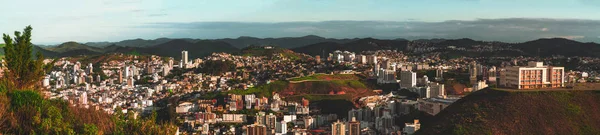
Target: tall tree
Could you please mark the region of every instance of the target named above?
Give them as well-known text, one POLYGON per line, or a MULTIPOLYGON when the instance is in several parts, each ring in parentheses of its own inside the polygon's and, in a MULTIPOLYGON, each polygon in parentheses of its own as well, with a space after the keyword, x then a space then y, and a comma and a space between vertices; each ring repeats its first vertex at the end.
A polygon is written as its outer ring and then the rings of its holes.
POLYGON ((37 52, 35 60, 32 56, 32 50, 33 46, 31 42, 31 34, 32 28, 31 26, 27 26, 22 33, 18 31, 14 31, 14 40, 8 34, 3 34, 3 39, 5 43, 4 52, 5 50, 5 56, 3 65, 7 69, 3 77, 4 82, 9 89, 9 90, 16 89, 28 89, 35 88, 40 81, 44 76, 46 71, 50 69, 52 64, 44 64, 44 59, 43 55, 39 52, 37 52))

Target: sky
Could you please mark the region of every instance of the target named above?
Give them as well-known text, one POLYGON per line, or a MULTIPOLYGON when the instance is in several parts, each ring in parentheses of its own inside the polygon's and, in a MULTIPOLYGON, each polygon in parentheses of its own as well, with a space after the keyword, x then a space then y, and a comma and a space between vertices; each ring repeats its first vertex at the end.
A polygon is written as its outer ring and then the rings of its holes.
POLYGON ((316 35, 331 38, 354 38, 369 37, 389 39, 402 38, 409 39, 432 38, 471 38, 479 40, 514 42, 520 42, 542 38, 561 37, 586 42, 600 42, 600 0, 50 0, 0 0, 0 32, 12 35, 14 31, 21 30, 29 24, 33 27, 33 44, 57 44, 69 41, 84 42, 117 41, 140 38, 145 39, 166 38, 195 38, 202 39, 235 38, 240 36, 267 37, 289 37, 309 35, 316 35))

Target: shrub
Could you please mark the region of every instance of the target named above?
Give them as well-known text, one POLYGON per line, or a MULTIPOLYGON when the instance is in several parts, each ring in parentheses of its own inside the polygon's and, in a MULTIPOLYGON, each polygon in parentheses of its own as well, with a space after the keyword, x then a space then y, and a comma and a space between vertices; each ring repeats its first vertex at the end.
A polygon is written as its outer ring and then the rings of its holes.
POLYGON ((41 107, 42 101, 43 103, 43 99, 42 97, 38 92, 30 90, 23 90, 21 91, 14 91, 10 92, 11 104, 11 106, 14 110, 14 108, 18 108, 26 105, 36 107, 41 107))

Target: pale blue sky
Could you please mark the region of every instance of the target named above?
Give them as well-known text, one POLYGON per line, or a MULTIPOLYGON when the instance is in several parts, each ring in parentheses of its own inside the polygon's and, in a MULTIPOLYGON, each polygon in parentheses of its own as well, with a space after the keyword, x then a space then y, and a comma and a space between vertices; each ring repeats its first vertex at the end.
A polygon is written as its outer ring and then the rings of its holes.
MULTIPOLYGON (((242 36, 273 37, 313 34, 321 36, 337 38, 371 37, 392 38, 425 38, 432 37, 451 38, 463 36, 482 40, 519 41, 533 38, 574 36, 580 41, 600 41, 600 28, 597 20, 600 20, 600 0, 167 0, 0 0, 0 33, 11 33, 32 24, 34 30, 34 44, 54 44, 69 41, 85 42, 100 41, 117 41, 136 38, 151 39, 162 37, 179 38, 228 38, 242 36), (444 35, 438 35, 428 27, 441 27, 452 30, 451 26, 442 25, 456 20, 460 22, 482 25, 482 19, 503 20, 507 22, 507 18, 535 19, 533 22, 508 20, 511 28, 525 27, 539 29, 548 28, 535 35, 526 39, 512 40, 510 35, 518 31, 509 31, 505 33, 488 34, 490 36, 478 37, 477 30, 466 33, 459 31, 448 32, 444 35), (412 31, 389 29, 378 27, 363 29, 365 24, 361 21, 381 22, 387 24, 403 24, 406 29, 411 27, 412 31), (285 24, 287 29, 273 29, 267 32, 247 27, 256 27, 255 23, 267 28, 272 25, 285 24), (336 23, 338 29, 351 28, 343 33, 326 31, 331 21, 343 21, 336 23), (583 31, 568 30, 572 27, 577 27, 583 31), (550 30, 564 29, 553 33, 546 33, 550 30), (206 30, 206 24, 211 24, 210 30, 206 30), (539 21, 539 18, 552 18, 539 21), (302 31, 285 31, 290 29, 302 31), (594 29, 599 32, 585 30, 594 29), (306 31, 307 27, 313 31, 306 31), (586 23, 581 24, 583 19, 586 23), (283 34, 277 32, 288 32, 283 34)), ((486 23, 487 28, 482 28, 482 31, 490 31, 492 27, 486 23)), ((493 29, 494 32, 503 31, 493 29)))

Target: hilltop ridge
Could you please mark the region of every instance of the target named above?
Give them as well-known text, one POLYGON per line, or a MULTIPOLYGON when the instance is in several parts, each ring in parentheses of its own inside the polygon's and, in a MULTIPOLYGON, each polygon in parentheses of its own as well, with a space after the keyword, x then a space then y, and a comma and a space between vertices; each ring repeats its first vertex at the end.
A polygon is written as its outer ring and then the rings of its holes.
POLYGON ((424 121, 422 127, 416 134, 526 134, 600 134, 600 112, 600 95, 600 91, 582 91, 578 90, 562 91, 504 91, 489 88, 475 92, 459 100, 446 108, 441 112, 428 121, 424 121))

